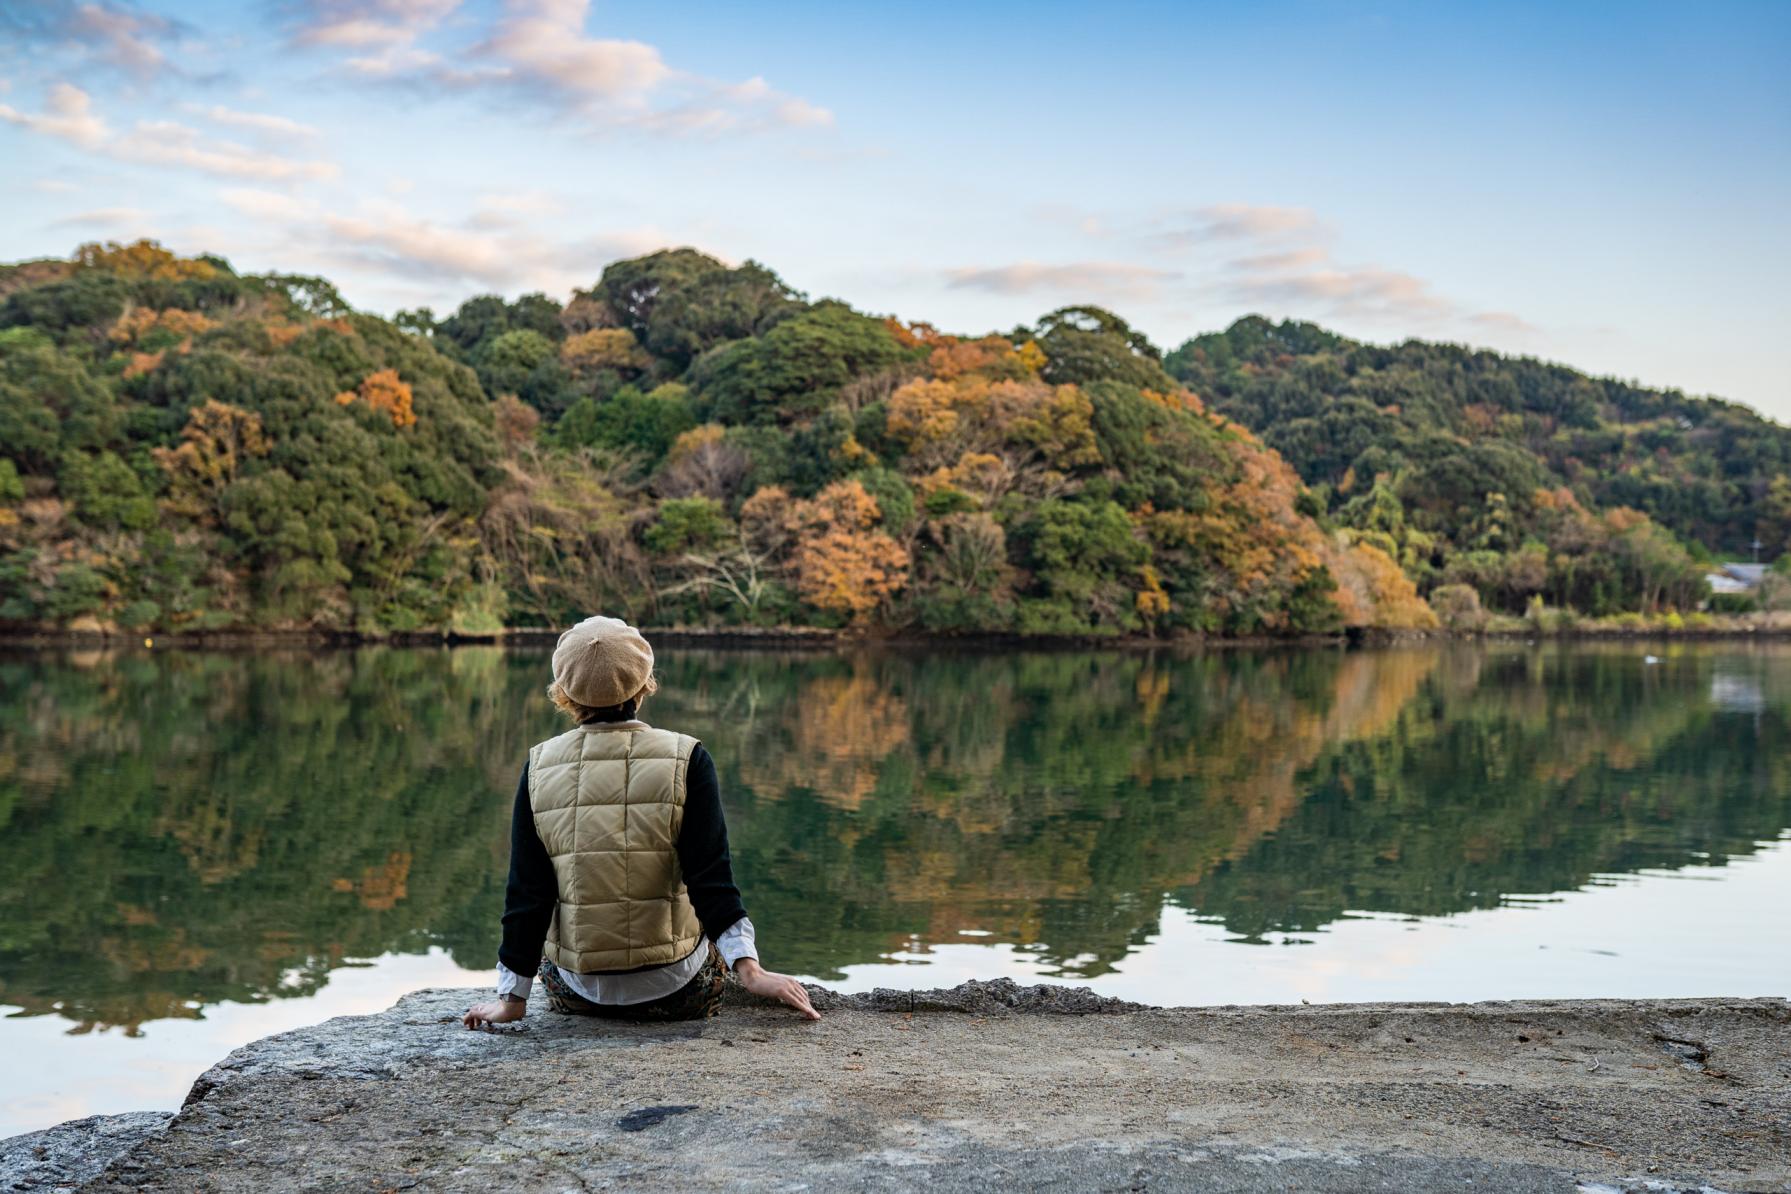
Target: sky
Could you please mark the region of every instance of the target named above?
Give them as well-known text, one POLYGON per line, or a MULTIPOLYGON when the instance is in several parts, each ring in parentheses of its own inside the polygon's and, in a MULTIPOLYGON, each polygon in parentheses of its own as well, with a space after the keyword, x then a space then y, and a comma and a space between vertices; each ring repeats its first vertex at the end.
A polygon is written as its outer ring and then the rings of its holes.
POLYGON ((1791 423, 1791 2, 1448 4, 1423 2, 1105 3, 591 3, 586 0, 0 1, 0 261, 69 254, 82 242, 151 237, 182 253, 219 253, 241 270, 324 274, 359 308, 382 313, 426 305, 443 315, 474 293, 571 295, 615 259, 688 243, 728 261, 761 260, 800 292, 965 333, 1011 328, 1067 303, 1109 306, 1167 349, 1249 313, 1311 320, 1367 341, 1450 340, 1556 360, 1596 373, 1734 399, 1791 423))

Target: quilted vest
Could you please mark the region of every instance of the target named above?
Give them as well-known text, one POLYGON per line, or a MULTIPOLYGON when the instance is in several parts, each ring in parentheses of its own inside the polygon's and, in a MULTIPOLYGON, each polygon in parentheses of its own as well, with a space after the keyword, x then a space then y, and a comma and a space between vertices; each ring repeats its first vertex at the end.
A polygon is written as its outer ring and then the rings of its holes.
POLYGON ((558 888, 558 906, 546 939, 545 956, 559 968, 578 973, 620 973, 680 962, 701 943, 703 929, 686 893, 676 849, 684 809, 688 763, 697 739, 631 721, 586 724, 534 746, 529 755, 529 799, 538 835, 552 860, 558 888))

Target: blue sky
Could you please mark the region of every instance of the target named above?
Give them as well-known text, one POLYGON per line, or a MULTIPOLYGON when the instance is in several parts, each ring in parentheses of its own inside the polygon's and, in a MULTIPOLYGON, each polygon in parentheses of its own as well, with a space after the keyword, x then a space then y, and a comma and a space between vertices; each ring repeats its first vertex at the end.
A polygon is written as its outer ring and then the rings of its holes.
POLYGON ((1730 397, 1791 421, 1791 305, 1783 277, 1791 258, 1791 3, 1605 4, 1272 3, 1254 4, 618 4, 555 0, 330 0, 303 4, 0 0, 0 259, 66 255, 82 241, 152 236, 183 252, 219 252, 242 269, 324 273, 364 309, 451 308, 473 292, 569 294, 615 258, 679 243, 773 266, 797 289, 962 332, 1011 327, 1068 302, 1115 308, 1167 348, 1249 312, 1311 319, 1369 340, 1451 339, 1560 360, 1595 372, 1730 397))

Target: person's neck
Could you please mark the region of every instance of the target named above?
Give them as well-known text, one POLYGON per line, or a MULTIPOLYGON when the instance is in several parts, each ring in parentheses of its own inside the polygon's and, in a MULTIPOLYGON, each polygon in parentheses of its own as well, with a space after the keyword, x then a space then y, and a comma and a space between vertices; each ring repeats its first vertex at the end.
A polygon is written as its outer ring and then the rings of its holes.
POLYGON ((638 711, 624 711, 616 709, 598 711, 579 724, 586 725, 615 724, 632 722, 638 720, 638 711))

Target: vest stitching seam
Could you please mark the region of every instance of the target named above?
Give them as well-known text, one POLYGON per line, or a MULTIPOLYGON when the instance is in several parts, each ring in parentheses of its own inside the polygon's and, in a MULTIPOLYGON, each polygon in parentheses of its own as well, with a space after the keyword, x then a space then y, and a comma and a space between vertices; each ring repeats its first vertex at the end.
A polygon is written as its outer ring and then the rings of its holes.
MULTIPOLYGON (((624 758, 622 841, 625 847, 632 839, 630 834, 631 806, 633 794, 633 754, 637 736, 634 730, 626 732, 624 758)), ((636 938, 632 927, 633 909, 631 904, 623 902, 624 940, 628 943, 625 956, 629 967, 637 965, 635 942, 636 938)), ((632 892, 631 871, 629 863, 629 851, 624 849, 622 856, 623 879, 622 892, 625 897, 632 892)))

